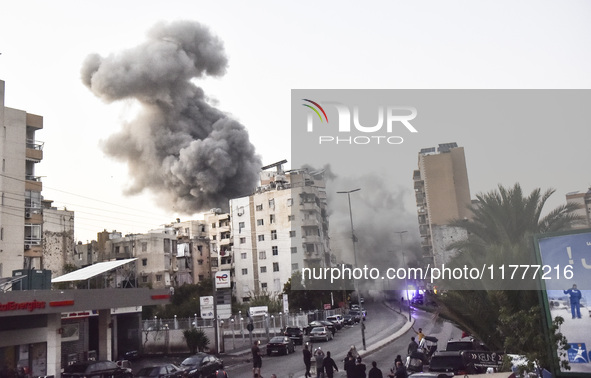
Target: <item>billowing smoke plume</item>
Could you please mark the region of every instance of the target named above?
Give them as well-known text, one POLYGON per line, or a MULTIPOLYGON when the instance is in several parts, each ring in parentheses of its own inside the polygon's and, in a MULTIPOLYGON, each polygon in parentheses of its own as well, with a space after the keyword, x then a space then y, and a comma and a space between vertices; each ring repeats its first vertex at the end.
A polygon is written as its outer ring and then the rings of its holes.
MULTIPOLYGON (((401 186, 394 186, 380 175, 373 173, 367 173, 357 177, 346 177, 331 175, 327 182, 328 206, 330 213, 330 236, 331 249, 338 262, 354 264, 349 207, 347 194, 337 194, 338 191, 346 191, 360 188, 361 190, 350 194, 354 231, 357 240, 356 245, 357 267, 378 268, 384 272, 389 268, 397 268, 407 266, 416 266, 421 254, 419 248, 417 215, 406 210, 404 204, 413 193, 401 186), (401 257, 404 251, 405 258, 401 257)), ((379 289, 394 288, 401 285, 393 283, 388 284, 387 280, 378 280, 374 282, 359 280, 360 287, 367 289, 379 289)))
POLYGON ((192 83, 192 79, 207 75, 220 76, 225 73, 227 64, 223 43, 205 27, 195 22, 184 21, 157 25, 150 31, 146 42, 136 47, 105 57, 94 54, 87 57, 81 70, 83 83, 97 96, 107 102, 125 99, 136 99, 142 108, 136 119, 123 125, 122 130, 104 141, 102 147, 107 155, 127 163, 131 179, 127 194, 136 194, 148 189, 158 195, 160 207, 188 214, 216 207, 227 208, 229 199, 249 194, 256 185, 261 163, 244 127, 207 103, 203 90, 192 83))

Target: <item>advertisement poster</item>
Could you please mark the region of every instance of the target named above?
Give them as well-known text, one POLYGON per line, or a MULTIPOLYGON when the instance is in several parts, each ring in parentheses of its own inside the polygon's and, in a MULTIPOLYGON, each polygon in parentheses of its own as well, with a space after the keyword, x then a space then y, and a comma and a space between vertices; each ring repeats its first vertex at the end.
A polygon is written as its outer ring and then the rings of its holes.
POLYGON ((591 230, 587 230, 576 233, 565 233, 558 235, 538 236, 537 243, 542 264, 547 264, 553 267, 553 275, 557 272, 556 267, 568 265, 572 267, 572 275, 558 279, 550 279, 544 280, 547 318, 551 320, 559 316, 565 320, 560 329, 568 341, 570 348, 566 354, 571 370, 561 370, 568 373, 591 373, 591 241, 591 230))

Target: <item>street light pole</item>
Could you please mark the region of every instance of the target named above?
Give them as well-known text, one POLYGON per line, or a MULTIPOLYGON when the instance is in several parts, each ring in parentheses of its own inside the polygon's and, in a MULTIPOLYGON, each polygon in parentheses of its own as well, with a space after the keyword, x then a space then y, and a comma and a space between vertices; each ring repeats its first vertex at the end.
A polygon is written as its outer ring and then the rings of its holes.
MULTIPOLYGON (((408 287, 407 278, 405 274, 405 289, 408 308, 409 314, 408 313, 409 322, 412 320, 410 303, 409 298, 408 291, 408 287)), ((403 234, 407 232, 408 231, 397 231, 399 232, 394 232, 398 234, 399 234, 400 238, 401 247, 401 251, 403 259, 403 264, 406 269, 405 254, 403 250, 403 234)))
MULTIPOLYGON (((354 260, 354 264, 356 270, 357 268, 356 243, 354 231, 352 211, 350 195, 351 193, 356 192, 360 190, 359 188, 348 191, 340 191, 336 193, 341 194, 347 194, 349 208, 351 229, 353 248, 354 260)), ((363 350, 366 350, 365 330, 364 317, 362 317, 361 329, 363 350)), ((354 288, 356 292, 358 304, 360 305, 360 294, 357 280, 354 277, 354 288)))

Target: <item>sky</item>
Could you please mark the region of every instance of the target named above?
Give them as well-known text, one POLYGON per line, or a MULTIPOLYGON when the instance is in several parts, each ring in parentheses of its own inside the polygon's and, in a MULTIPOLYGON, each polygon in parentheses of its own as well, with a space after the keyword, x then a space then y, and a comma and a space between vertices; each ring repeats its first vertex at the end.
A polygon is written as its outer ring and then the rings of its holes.
MULTIPOLYGON (((89 55, 121 57, 123 52, 146 43, 148 33, 158 22, 197 21, 222 42, 227 64, 216 76, 206 75, 190 81, 204 90, 206 102, 243 125, 263 165, 290 158, 291 89, 587 89, 591 87, 591 22, 591 4, 586 1, 371 1, 362 3, 353 1, 293 2, 265 1, 242 2, 168 1, 54 1, 4 1, 0 15, 0 79, 6 81, 5 106, 44 116, 44 128, 37 133, 37 139, 44 142, 44 157, 35 174, 43 177, 43 195, 58 207, 76 211, 75 239, 84 242, 94 239, 102 229, 139 234, 173 221, 194 219, 179 202, 173 207, 163 194, 135 187, 133 196, 124 194, 135 186, 127 164, 115 159, 113 149, 127 150, 125 137, 108 144, 109 137, 120 132, 141 113, 137 100, 126 98, 109 99, 84 85, 81 72, 89 55), (111 154, 106 154, 104 145, 111 145, 111 154)), ((550 205, 563 204, 565 193, 591 187, 588 171, 590 128, 580 128, 572 138, 558 138, 557 150, 538 150, 527 136, 543 134, 548 141, 562 134, 559 124, 552 130, 524 130, 505 137, 512 140, 506 154, 499 154, 497 167, 483 151, 489 136, 468 130, 453 140, 436 140, 425 134, 423 148, 454 141, 465 148, 471 194, 493 190, 497 184, 512 185, 519 181, 527 193, 535 188, 557 188, 550 205), (551 165, 541 158, 540 165, 505 171, 498 167, 510 166, 519 156, 553 157, 551 165)), ((418 150, 403 159, 409 168, 397 185, 412 189, 412 173, 418 150)), ((400 197, 409 216, 416 219, 411 191, 400 197)), ((353 177, 364 173, 343 169, 335 174, 353 177)), ((144 162, 143 171, 149 172, 150 162, 144 162)))

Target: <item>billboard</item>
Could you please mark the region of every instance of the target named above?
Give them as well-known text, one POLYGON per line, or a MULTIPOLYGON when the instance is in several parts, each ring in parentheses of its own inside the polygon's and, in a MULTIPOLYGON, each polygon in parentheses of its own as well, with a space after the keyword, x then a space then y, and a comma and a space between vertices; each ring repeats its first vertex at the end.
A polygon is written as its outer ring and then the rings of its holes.
POLYGON ((216 289, 231 288, 231 284, 230 271, 219 271, 214 274, 214 278, 216 287, 216 289))
POLYGON ((561 357, 557 355, 558 359, 568 360, 571 370, 562 370, 555 373, 560 376, 591 377, 591 233, 590 229, 576 231, 539 235, 535 239, 535 245, 542 264, 552 267, 551 274, 541 279, 542 283, 546 316, 549 324, 557 317, 561 317, 565 320, 560 329, 568 341, 570 348, 565 355, 561 357), (564 275, 565 267, 570 267, 566 270, 573 273, 564 275))

